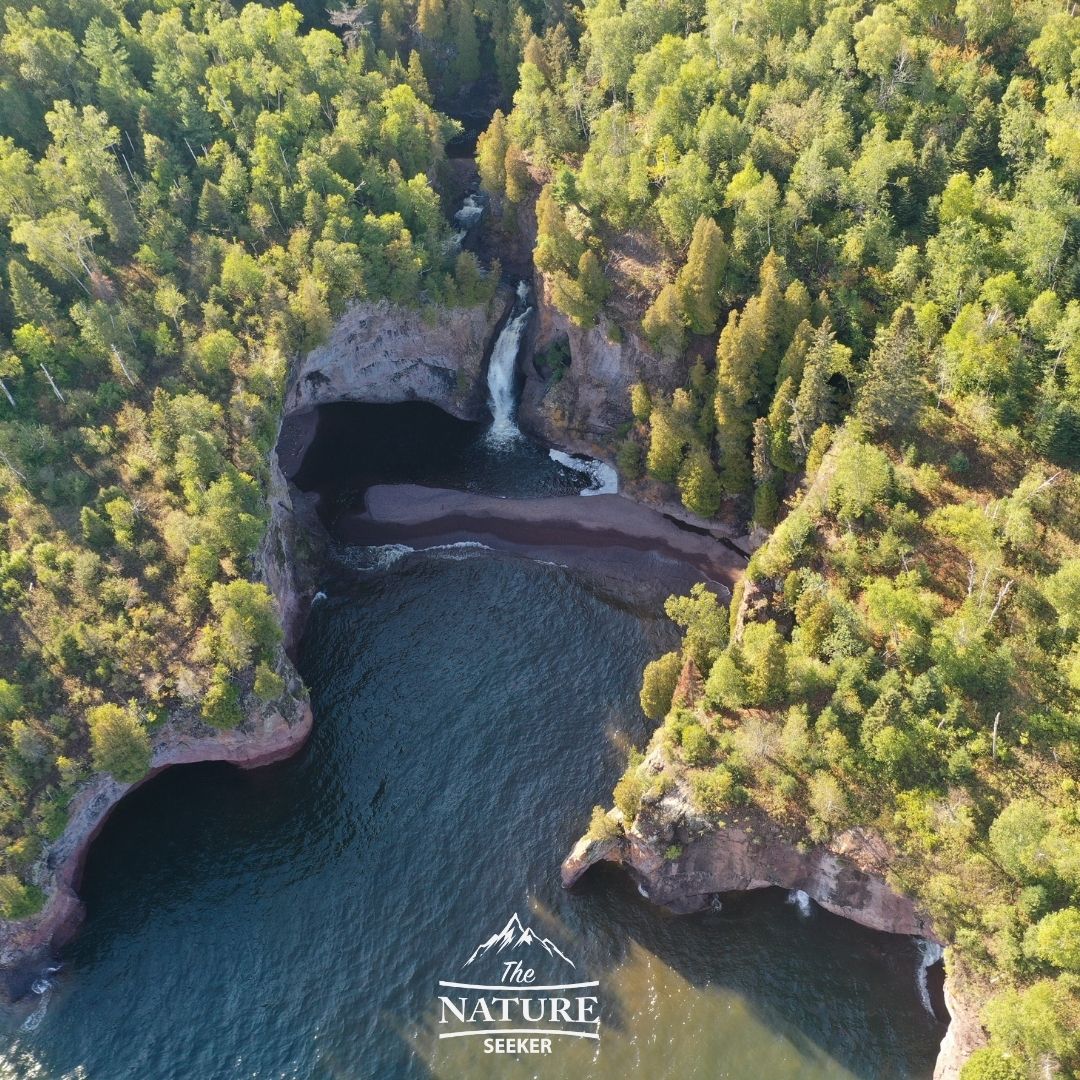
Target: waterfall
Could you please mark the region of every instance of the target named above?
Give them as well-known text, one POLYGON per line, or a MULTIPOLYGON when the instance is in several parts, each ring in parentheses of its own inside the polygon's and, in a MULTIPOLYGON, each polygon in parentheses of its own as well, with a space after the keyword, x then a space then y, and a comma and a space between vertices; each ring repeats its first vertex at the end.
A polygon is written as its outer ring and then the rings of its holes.
POLYGON ((796 889, 789 892, 786 899, 787 903, 795 905, 800 913, 803 917, 809 917, 812 912, 812 901, 809 895, 805 891, 796 889))
POLYGON ((937 1018, 930 998, 927 973, 930 967, 942 960, 944 953, 943 947, 926 939, 918 938, 917 942, 920 955, 920 961, 916 975, 917 987, 920 1000, 927 1012, 933 1017, 937 1018))
MULTIPOLYGON (((487 379, 493 423, 487 435, 488 444, 495 446, 508 446, 521 436, 515 420, 516 404, 516 363, 522 336, 532 312, 532 308, 526 305, 522 310, 507 321, 494 345, 489 363, 487 379)), ((519 306, 528 299, 528 287, 523 280, 517 287, 519 306)))
POLYGON ((477 193, 470 193, 465 199, 460 209, 454 213, 453 218, 457 227, 451 237, 450 245, 452 252, 460 250, 468 234, 480 220, 484 212, 483 196, 477 193))

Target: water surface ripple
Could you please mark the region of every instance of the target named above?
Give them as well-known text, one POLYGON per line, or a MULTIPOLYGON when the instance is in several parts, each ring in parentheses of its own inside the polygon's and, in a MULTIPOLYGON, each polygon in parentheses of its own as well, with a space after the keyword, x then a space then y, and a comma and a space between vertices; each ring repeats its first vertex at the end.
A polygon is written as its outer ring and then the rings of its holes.
POLYGON ((678 918, 651 907, 617 869, 598 868, 571 894, 558 885, 558 862, 619 773, 625 739, 644 737, 635 697, 642 663, 674 643, 671 624, 559 569, 486 552, 462 551, 459 557, 408 556, 381 573, 343 572, 314 610, 299 666, 312 691, 317 725, 308 748, 289 762, 251 773, 209 764, 168 771, 122 803, 90 854, 83 890, 89 913, 38 1029, 8 1034, 0 1076, 146 1080, 424 1078, 730 1078, 749 1080, 929 1077, 941 1030, 920 1007, 915 982, 918 953, 911 941, 870 932, 816 910, 807 919, 779 893, 765 892, 726 904, 722 912, 678 918), (560 944, 585 978, 600 979, 603 1016, 601 1048, 565 1039, 549 1057, 520 1060, 484 1056, 479 1040, 437 1041, 436 983, 457 977, 468 954, 516 911, 560 944))

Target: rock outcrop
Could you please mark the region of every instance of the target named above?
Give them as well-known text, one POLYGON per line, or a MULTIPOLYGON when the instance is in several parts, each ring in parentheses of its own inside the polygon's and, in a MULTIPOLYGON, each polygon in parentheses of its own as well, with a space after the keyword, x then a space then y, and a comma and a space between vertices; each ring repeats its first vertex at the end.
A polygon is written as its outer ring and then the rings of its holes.
POLYGON ((830 845, 814 845, 802 848, 781 837, 762 815, 743 815, 723 828, 686 824, 685 805, 678 795, 640 817, 619 842, 592 842, 583 837, 561 866, 563 884, 569 888, 596 861, 622 863, 652 901, 680 914, 706 909, 718 894, 776 886, 788 890, 801 890, 829 911, 876 930, 936 940, 930 922, 910 898, 892 889, 885 880, 879 839, 859 828, 846 831, 830 845), (677 849, 677 858, 666 857, 677 849))
POLYGON ((23 997, 55 950, 71 939, 81 923, 84 910, 76 892, 89 848, 119 801, 132 790, 169 767, 199 762, 225 762, 252 769, 288 757, 301 747, 311 731, 312 715, 304 687, 286 660, 282 668, 289 680, 283 699, 264 708, 252 708, 244 723, 236 729, 210 732, 189 718, 171 719, 154 741, 150 772, 135 784, 123 783, 106 774, 98 774, 79 791, 70 805, 68 822, 61 836, 48 847, 36 869, 37 884, 47 892, 46 904, 37 915, 18 921, 0 921, 0 996, 12 1001, 23 997))
MULTIPOLYGON (((930 921, 912 899, 890 886, 886 876, 893 853, 881 838, 867 829, 850 828, 826 845, 798 846, 762 813, 733 814, 723 827, 707 822, 693 807, 679 787, 657 799, 646 798, 632 827, 611 838, 581 838, 561 865, 563 887, 571 887, 591 866, 604 861, 623 865, 650 900, 680 914, 707 908, 719 894, 776 886, 788 890, 801 890, 825 909, 875 930, 919 937, 942 945, 930 921)), ((965 1060, 988 1041, 980 1020, 980 1000, 965 972, 947 950, 944 995, 950 1022, 937 1059, 933 1080, 958 1080, 965 1060)), ((622 814, 616 809, 608 815, 623 826, 622 814)))
POLYGON ((548 442, 599 456, 618 428, 631 419, 629 387, 640 381, 669 394, 687 382, 689 359, 663 364, 636 334, 616 326, 603 314, 595 327, 585 330, 573 325, 550 301, 550 286, 542 276, 537 277, 537 312, 532 351, 542 352, 561 339, 569 340, 571 361, 558 381, 546 381, 531 364, 526 365, 526 376, 518 418, 523 427, 548 442))
POLYGON ((434 311, 400 307, 387 301, 358 303, 350 307, 335 325, 328 340, 302 359, 289 379, 284 410, 287 415, 324 403, 347 401, 394 403, 413 400, 429 401, 460 419, 476 419, 485 414, 484 363, 497 329, 514 299, 508 289, 500 288, 490 305, 434 311))
POLYGON ((952 950, 946 950, 945 959, 946 975, 943 988, 945 1004, 950 1016, 949 1026, 940 1046, 932 1080, 959 1080, 964 1064, 975 1051, 987 1046, 988 1036, 981 1022, 981 1012, 986 996, 977 992, 967 971, 954 956, 952 950))
MULTIPOLYGON (((276 600, 287 653, 294 656, 303 632, 315 589, 314 574, 320 558, 320 548, 324 535, 317 516, 317 496, 302 492, 287 481, 279 460, 286 449, 277 444, 271 452, 267 499, 270 517, 268 528, 261 545, 258 558, 260 576, 276 600)), ((306 425, 300 425, 301 438, 310 438, 306 425)))

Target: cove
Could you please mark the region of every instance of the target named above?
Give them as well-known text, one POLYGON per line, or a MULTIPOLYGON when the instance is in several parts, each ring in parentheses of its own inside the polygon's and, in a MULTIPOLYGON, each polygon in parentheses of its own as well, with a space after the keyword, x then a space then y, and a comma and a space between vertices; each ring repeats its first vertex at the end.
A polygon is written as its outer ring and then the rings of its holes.
POLYGON ((559 886, 558 862, 622 767, 625 741, 643 738, 635 700, 641 663, 674 644, 673 628, 650 606, 627 605, 598 581, 547 565, 468 548, 402 557, 384 572, 358 572, 341 563, 326 573, 328 600, 316 603, 299 660, 318 718, 310 744, 296 759, 251 774, 215 765, 166 771, 119 805, 91 852, 82 888, 89 912, 85 929, 63 956, 66 965, 37 1030, 10 1034, 4 1054, 5 1075, 57 1077, 475 1077, 540 1076, 929 1077, 940 1030, 917 1001, 915 943, 863 930, 816 910, 807 919, 778 892, 738 898, 719 911, 677 918, 648 905, 620 871, 598 867, 571 893, 559 886), (440 1044, 435 1037, 437 984, 515 910, 553 937, 602 988, 601 1048, 560 1044, 541 1059, 489 1055, 468 1040, 440 1044))

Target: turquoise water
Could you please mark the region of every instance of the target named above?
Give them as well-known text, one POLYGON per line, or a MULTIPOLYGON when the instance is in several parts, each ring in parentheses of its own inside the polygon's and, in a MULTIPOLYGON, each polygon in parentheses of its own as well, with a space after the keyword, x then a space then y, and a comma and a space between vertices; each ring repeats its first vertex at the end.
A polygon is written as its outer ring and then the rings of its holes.
POLYGON ((0 1076, 212 1080, 216 1078, 353 1078, 637 1077, 833 1080, 849 1077, 929 1077, 942 1028, 921 1008, 916 991, 917 950, 910 940, 872 933, 815 909, 808 919, 775 890, 733 900, 717 912, 678 918, 650 906, 617 868, 596 868, 570 893, 559 887, 558 863, 618 774, 628 741, 645 737, 635 698, 641 665, 674 642, 670 624, 557 567, 460 550, 405 558, 379 574, 335 572, 314 611, 299 664, 312 692, 317 724, 308 748, 288 762, 249 774, 220 765, 177 768, 148 783, 120 806, 90 854, 83 890, 89 913, 35 1031, 9 1031, 0 1076), (485 1054, 480 1039, 439 1040, 438 981, 459 978, 468 955, 516 913, 565 952, 583 978, 597 980, 602 1020, 598 1049, 582 1040, 557 1040, 550 1055, 513 1059, 485 1054))

